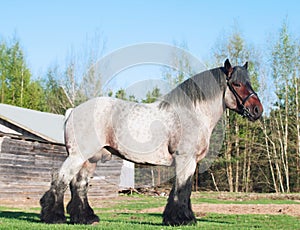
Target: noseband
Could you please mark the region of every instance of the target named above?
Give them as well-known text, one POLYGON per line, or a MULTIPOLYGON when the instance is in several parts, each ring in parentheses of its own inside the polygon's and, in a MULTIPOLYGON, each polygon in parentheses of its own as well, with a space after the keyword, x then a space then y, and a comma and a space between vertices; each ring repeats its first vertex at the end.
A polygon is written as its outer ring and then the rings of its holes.
POLYGON ((246 106, 245 108, 245 103, 253 96, 257 96, 257 95, 252 89, 250 85, 250 87, 252 92, 247 96, 244 98, 241 97, 232 86, 229 82, 229 78, 227 75, 226 79, 227 85, 232 93, 233 93, 236 99, 238 109, 237 113, 238 112, 241 116, 251 118, 253 117, 248 108, 246 106))

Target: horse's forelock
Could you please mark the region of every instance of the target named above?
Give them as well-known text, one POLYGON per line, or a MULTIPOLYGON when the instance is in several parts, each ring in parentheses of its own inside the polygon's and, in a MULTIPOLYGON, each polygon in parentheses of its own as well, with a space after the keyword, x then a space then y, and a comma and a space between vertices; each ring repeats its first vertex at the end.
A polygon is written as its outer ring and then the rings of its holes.
POLYGON ((247 69, 243 67, 239 66, 235 66, 233 69, 233 71, 231 75, 230 81, 237 81, 241 82, 245 84, 247 82, 249 82, 249 77, 247 69))

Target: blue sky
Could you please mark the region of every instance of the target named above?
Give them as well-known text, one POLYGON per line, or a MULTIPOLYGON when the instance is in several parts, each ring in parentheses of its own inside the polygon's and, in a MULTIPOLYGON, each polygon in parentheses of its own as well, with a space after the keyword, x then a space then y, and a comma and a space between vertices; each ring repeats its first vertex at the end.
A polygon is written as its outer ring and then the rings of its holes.
POLYGON ((34 74, 43 73, 52 63, 63 61, 71 48, 80 48, 87 41, 87 37, 93 37, 95 33, 99 33, 105 41, 104 53, 108 53, 125 46, 143 42, 159 42, 172 44, 183 41, 187 43, 189 51, 199 58, 204 60, 208 58, 212 48, 219 38, 232 30, 236 23, 241 32, 248 42, 262 48, 267 45, 269 39, 277 32, 287 16, 290 31, 297 36, 300 32, 300 4, 298 0, 292 1, 265 0, 237 1, 227 1, 175 0, 127 1, 66 0, 62 1, 54 0, 50 1, 18 0, 3 0, 0 4, 0 38, 9 39, 15 34, 20 41, 24 50, 28 64, 34 74))

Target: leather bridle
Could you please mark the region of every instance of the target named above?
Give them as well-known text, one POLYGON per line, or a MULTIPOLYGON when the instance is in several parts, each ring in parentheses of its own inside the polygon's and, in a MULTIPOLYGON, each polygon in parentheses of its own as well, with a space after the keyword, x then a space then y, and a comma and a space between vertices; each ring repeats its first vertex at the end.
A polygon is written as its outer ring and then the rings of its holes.
POLYGON ((249 109, 245 106, 245 104, 252 96, 256 96, 257 98, 257 94, 254 91, 250 85, 249 85, 251 92, 251 93, 244 98, 241 97, 232 86, 229 81, 230 79, 230 73, 229 76, 226 77, 227 86, 228 86, 231 92, 232 92, 236 99, 238 109, 237 113, 238 112, 241 116, 249 118, 254 118, 254 116, 250 113, 249 109))

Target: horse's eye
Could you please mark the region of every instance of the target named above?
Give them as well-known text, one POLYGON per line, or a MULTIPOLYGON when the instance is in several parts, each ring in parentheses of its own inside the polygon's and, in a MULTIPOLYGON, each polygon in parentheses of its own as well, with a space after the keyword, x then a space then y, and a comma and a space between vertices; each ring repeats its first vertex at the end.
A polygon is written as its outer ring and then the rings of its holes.
POLYGON ((241 87, 241 84, 237 82, 233 82, 233 84, 232 82, 233 86, 237 87, 241 87))

